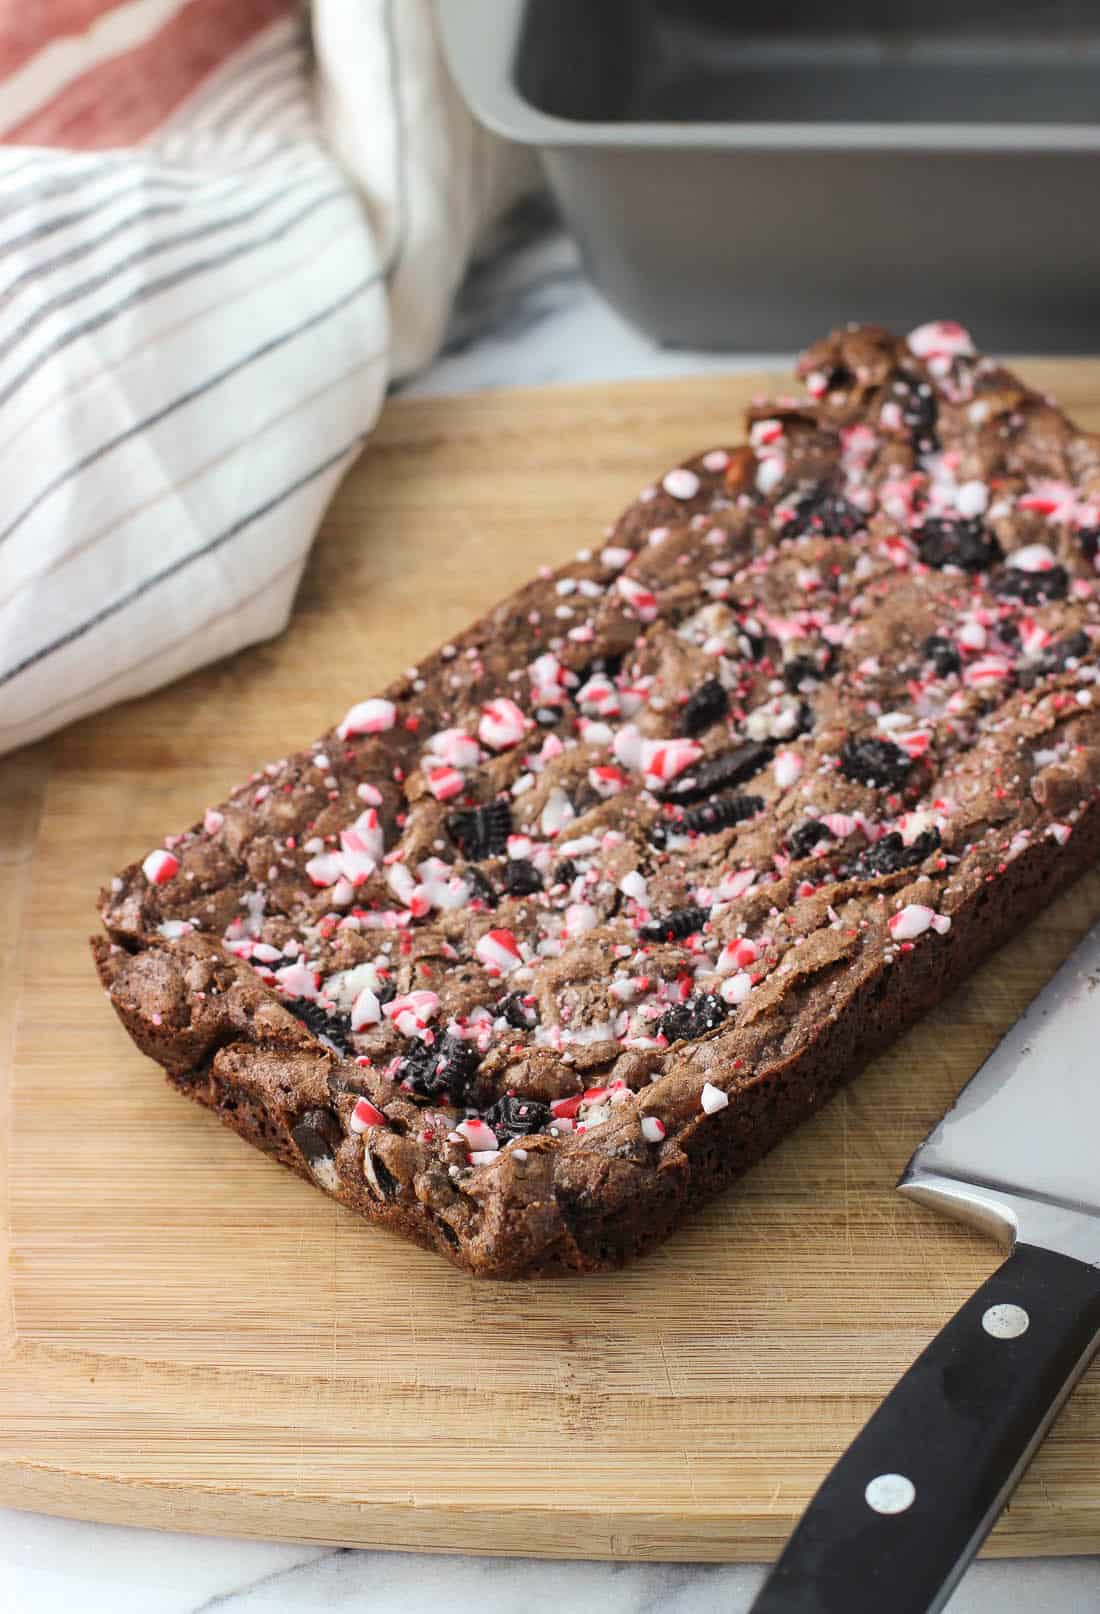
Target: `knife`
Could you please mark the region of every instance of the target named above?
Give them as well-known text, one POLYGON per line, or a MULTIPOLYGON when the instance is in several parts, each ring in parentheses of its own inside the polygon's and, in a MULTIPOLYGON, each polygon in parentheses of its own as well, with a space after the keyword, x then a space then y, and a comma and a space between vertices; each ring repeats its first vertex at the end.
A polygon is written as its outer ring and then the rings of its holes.
POLYGON ((927 1346, 824 1480, 751 1608, 756 1614, 936 1614, 981 1544, 1067 1396, 1100 1345, 1100 924, 1086 937, 967 1084, 957 1101, 914 1154, 897 1186, 904 1195, 1007 1241, 1012 1253, 927 1346))

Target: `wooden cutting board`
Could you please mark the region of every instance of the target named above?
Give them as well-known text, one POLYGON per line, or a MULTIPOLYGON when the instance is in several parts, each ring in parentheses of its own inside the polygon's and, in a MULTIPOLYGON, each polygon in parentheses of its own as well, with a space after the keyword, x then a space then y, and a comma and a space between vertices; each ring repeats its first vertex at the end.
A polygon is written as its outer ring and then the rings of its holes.
MULTIPOLYGON (((471 1281, 432 1256, 374 1231, 183 1102, 129 1043, 96 987, 86 946, 98 884, 266 760, 299 746, 535 568, 586 546, 651 473, 703 445, 736 439, 741 407, 765 380, 713 378, 395 402, 328 514, 286 635, 144 699, 87 721, 0 764, 0 1045, 8 1070, 9 1245, 0 1308, 0 1501, 106 1521, 333 1543, 607 1558, 752 1559, 772 1555, 829 1465, 936 1329, 1000 1259, 990 1244, 900 1199, 892 1186, 911 1149, 1100 909, 1100 876, 1089 876, 816 1119, 659 1251, 621 1274, 503 1286, 471 1281)), ((1095 1366, 1074 1395, 993 1536, 991 1550, 1018 1554, 1100 1552, 1100 1371, 1095 1366)), ((1100 363, 1027 366, 1084 420, 1100 426, 1100 363)))

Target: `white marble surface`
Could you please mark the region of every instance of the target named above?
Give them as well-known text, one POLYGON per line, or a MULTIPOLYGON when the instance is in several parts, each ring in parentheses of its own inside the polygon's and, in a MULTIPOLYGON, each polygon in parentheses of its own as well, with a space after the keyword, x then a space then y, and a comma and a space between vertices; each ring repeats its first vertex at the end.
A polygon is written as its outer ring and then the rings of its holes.
MULTIPOLYGON (((174 1535, 62 1520, 0 1508, 0 1614, 251 1614, 504 1614, 521 1609, 527 1614, 736 1614, 747 1609, 763 1572, 752 1567, 539 1562, 321 1549, 174 1535)), ((716 356, 661 350, 618 318, 584 282, 573 245, 555 228, 540 204, 532 202, 507 224, 471 271, 443 353, 433 368, 402 390, 423 393, 446 393, 499 385, 682 374, 693 371, 786 366, 791 355, 716 356)), ((981 1563, 972 1568, 948 1605, 951 1614, 1094 1614, 1100 1607, 1100 1559, 981 1563)))

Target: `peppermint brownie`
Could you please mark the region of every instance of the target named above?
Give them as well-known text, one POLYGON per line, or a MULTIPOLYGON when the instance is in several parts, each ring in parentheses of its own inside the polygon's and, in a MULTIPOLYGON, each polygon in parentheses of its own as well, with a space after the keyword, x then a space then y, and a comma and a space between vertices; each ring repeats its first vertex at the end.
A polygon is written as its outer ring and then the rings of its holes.
POLYGON ((436 1249, 470 1272, 499 1277, 615 1265, 656 1241, 759 1157, 1094 858, 1100 845, 1097 554, 1100 549, 1100 445, 944 321, 898 339, 874 326, 838 331, 802 358, 803 394, 752 408, 747 445, 704 452, 646 488, 605 537, 556 574, 548 570, 379 696, 362 700, 310 750, 272 764, 113 881, 101 902, 108 936, 93 943, 102 980, 126 1029, 178 1086, 245 1137, 367 1218, 436 1249))

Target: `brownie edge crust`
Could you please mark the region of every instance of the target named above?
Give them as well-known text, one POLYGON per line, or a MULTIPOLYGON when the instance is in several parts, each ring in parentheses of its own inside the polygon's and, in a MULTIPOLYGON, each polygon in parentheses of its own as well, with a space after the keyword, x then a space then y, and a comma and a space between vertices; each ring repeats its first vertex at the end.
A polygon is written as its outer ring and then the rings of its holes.
POLYGON ((234 1130, 366 1218, 438 1251, 466 1271, 496 1278, 615 1267, 667 1236, 690 1211, 740 1175, 1095 859, 1100 839, 1099 605, 1100 443, 975 348, 960 326, 938 321, 899 339, 874 326, 837 331, 801 359, 802 395, 752 407, 747 445, 709 449, 646 488, 595 548, 540 576, 301 753, 265 767, 194 825, 119 874, 100 898, 106 934, 91 943, 103 987, 136 1045, 234 1130))

